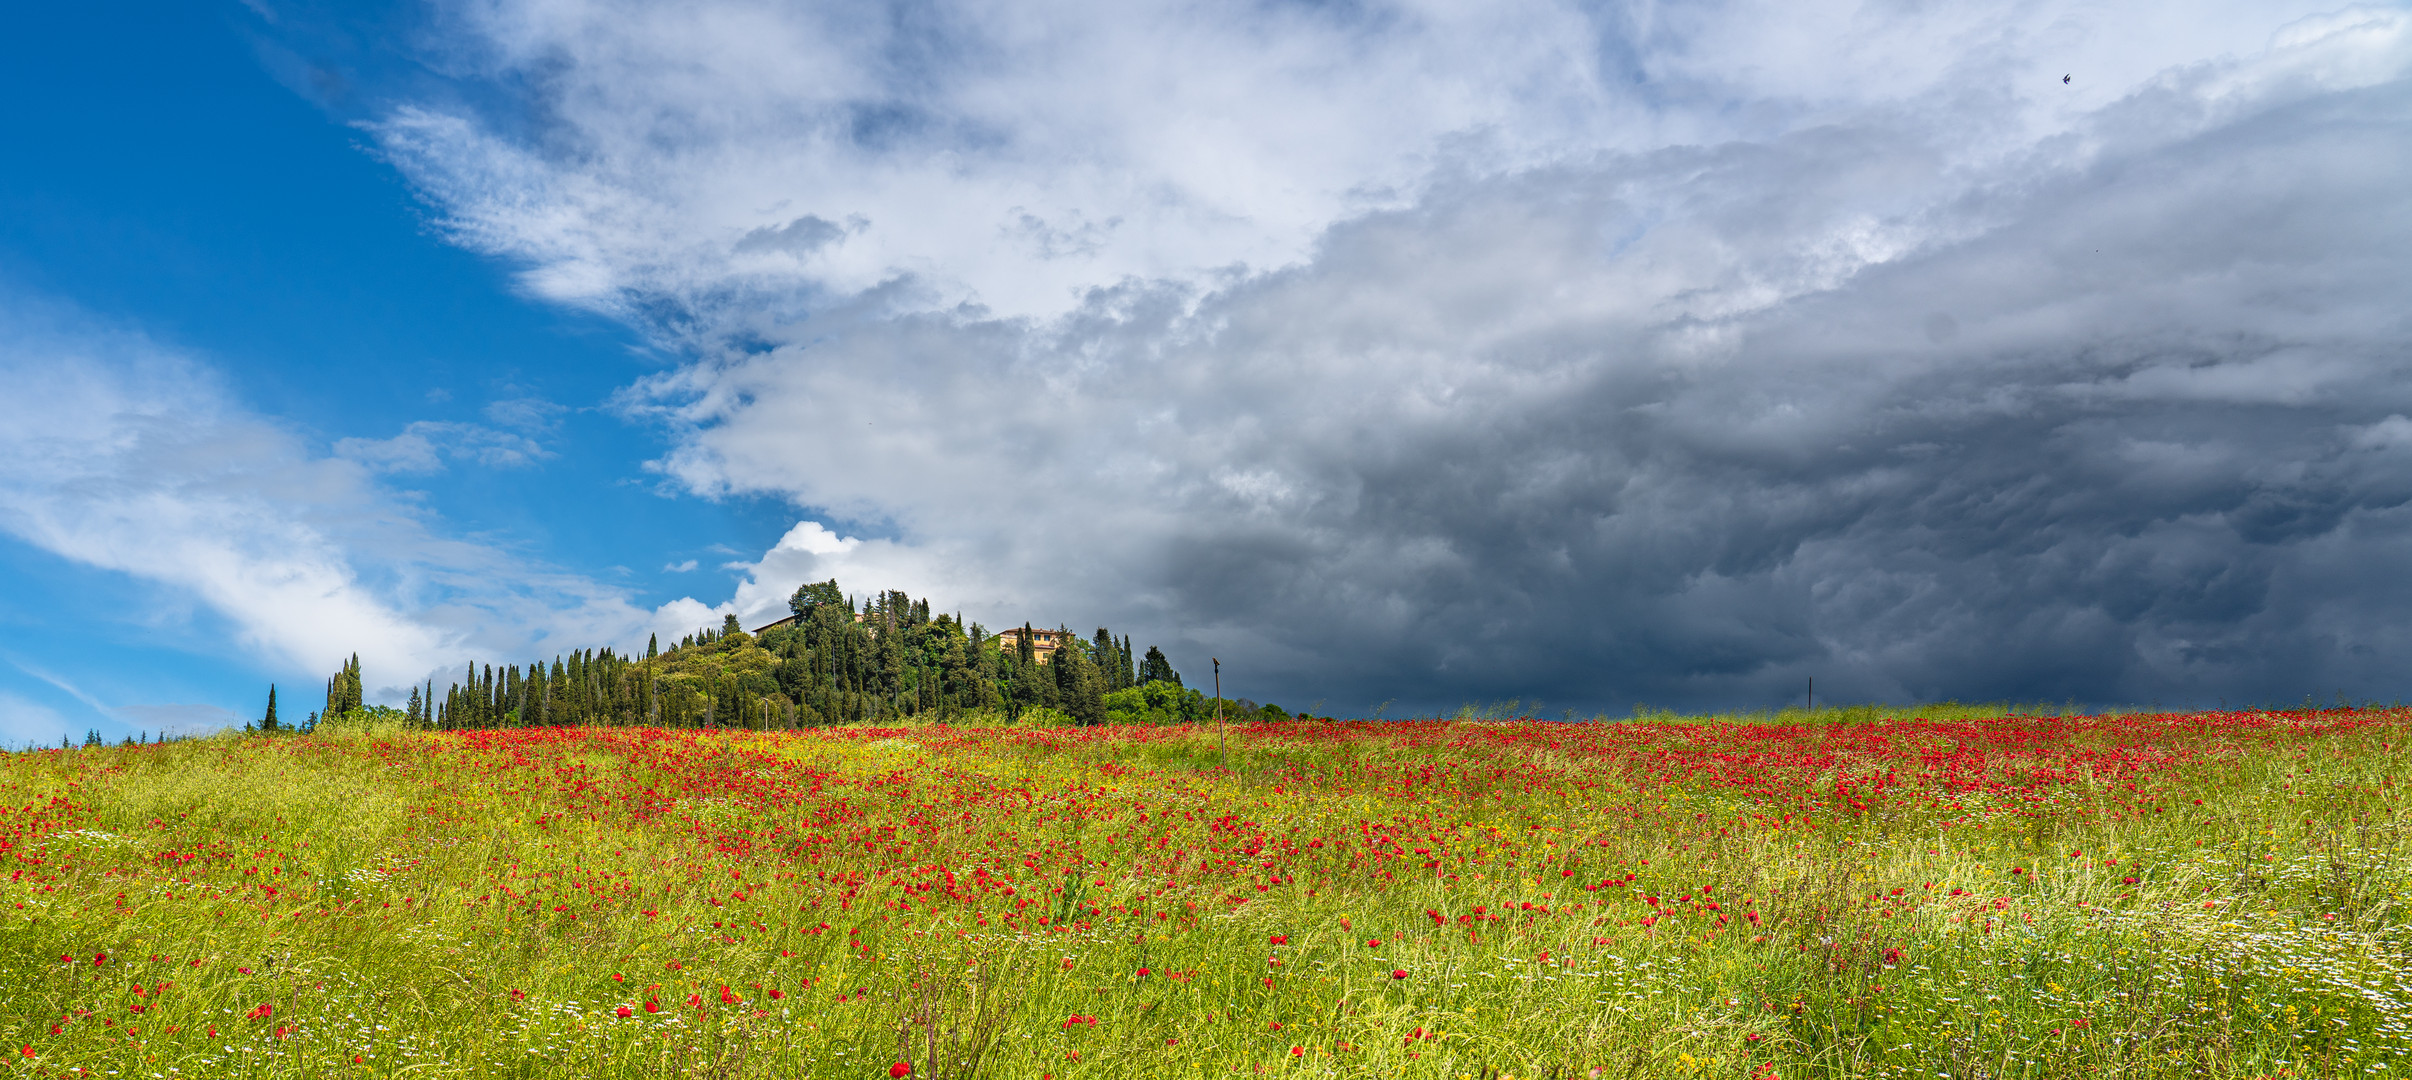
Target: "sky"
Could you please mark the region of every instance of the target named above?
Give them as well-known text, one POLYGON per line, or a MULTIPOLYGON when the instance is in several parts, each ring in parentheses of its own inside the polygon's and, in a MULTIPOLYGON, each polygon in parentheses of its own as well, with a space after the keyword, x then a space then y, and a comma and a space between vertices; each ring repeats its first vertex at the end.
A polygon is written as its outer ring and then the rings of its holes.
POLYGON ((2402 697, 2412 669, 2412 7, 2324 2, 1270 2, 1231 4, 501 0, 101 3, 32 9, 0 53, 0 511, 0 743, 207 729, 256 717, 273 682, 291 715, 356 651, 376 701, 457 670, 776 616, 801 581, 912 592, 988 625, 1112 626, 1196 678, 1219 657, 1232 693, 1337 715, 1395 715, 1509 701, 1535 714, 1782 707, 1815 683, 1821 701, 1999 700, 2184 706, 2402 697))

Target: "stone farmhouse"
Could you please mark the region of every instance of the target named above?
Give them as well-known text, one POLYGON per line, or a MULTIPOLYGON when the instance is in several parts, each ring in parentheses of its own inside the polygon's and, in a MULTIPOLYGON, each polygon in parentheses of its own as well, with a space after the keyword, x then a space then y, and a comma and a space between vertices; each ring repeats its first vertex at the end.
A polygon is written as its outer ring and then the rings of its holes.
MULTIPOLYGON (((1036 659, 1041 664, 1048 663, 1054 651, 1065 646, 1073 635, 1069 631, 1060 630, 1032 629, 1032 649, 1036 659)), ((1009 651, 1018 649, 1022 628, 1010 628, 998 632, 995 636, 1000 648, 1009 651)))

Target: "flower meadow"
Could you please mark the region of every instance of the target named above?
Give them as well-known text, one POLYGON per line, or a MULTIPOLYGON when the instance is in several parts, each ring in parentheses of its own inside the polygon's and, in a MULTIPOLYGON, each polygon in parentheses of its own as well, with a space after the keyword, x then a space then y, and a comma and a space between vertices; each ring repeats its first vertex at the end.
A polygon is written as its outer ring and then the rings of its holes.
POLYGON ((825 729, 797 732, 566 728, 219 738, 0 756, 0 1045, 14 1075, 57 1077, 1203 1077, 1207 1076, 1598 1077, 2344 1077, 2412 1075, 2404 709, 2080 716, 1794 716, 1752 722, 1304 721, 1211 727, 825 729))

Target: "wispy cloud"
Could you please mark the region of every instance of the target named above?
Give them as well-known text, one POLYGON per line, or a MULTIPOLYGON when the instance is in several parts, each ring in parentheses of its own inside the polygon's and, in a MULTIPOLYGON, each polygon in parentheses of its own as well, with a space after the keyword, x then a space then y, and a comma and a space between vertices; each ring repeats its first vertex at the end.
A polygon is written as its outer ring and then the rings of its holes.
POLYGON ((95 711, 106 714, 111 711, 111 707, 69 680, 8 651, 0 650, 0 660, 4 660, 18 670, 58 689, 95 711))
POLYGON ((538 439, 554 430, 565 407, 539 398, 519 397, 492 402, 482 410, 492 425, 441 421, 418 421, 408 424, 400 434, 386 439, 342 438, 334 443, 334 455, 381 473, 424 474, 439 472, 451 461, 466 461, 487 469, 526 467, 558 456, 538 439))
POLYGON ((511 468, 532 464, 556 456, 528 435, 471 424, 419 420, 408 425, 401 434, 385 439, 342 438, 334 444, 334 455, 382 473, 423 474, 441 471, 450 460, 466 460, 485 468, 511 468))
MULTIPOLYGON (((174 588, 232 621, 244 646, 274 665, 326 671, 357 650, 395 687, 468 659, 522 658, 531 650, 624 641, 651 618, 614 590, 497 547, 445 537, 421 508, 378 484, 374 470, 349 456, 313 453, 290 429, 241 407, 202 363, 138 334, 105 328, 74 312, 17 296, 0 296, 0 375, 11 387, 14 420, 0 429, 0 530, 61 557, 174 588)), ((28 667, 102 712, 108 705, 28 667)))

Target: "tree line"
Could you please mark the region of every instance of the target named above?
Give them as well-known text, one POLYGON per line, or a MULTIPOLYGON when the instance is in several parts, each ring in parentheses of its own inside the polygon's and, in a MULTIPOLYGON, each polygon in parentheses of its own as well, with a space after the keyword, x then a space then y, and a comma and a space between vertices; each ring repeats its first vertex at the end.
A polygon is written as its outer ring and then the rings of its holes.
MULTIPOLYGON (((1060 626, 1061 644, 1042 660, 1033 626, 998 635, 896 590, 880 592, 859 604, 832 580, 800 586, 790 600, 791 618, 749 634, 731 614, 719 629, 700 629, 665 649, 651 639, 642 658, 605 648, 577 650, 523 667, 470 664, 440 692, 433 679, 413 689, 405 707, 367 706, 356 654, 327 682, 326 708, 298 727, 385 719, 430 729, 589 725, 789 729, 833 724, 907 721, 1100 724, 1184 722, 1212 718, 1216 702, 1183 685, 1181 676, 1156 646, 1136 655, 1130 638, 1101 627, 1085 640, 1060 626)), ((1287 711, 1243 701, 1225 701, 1224 713, 1288 717, 1287 711)), ((271 687, 269 711, 255 729, 280 730, 271 687)))

